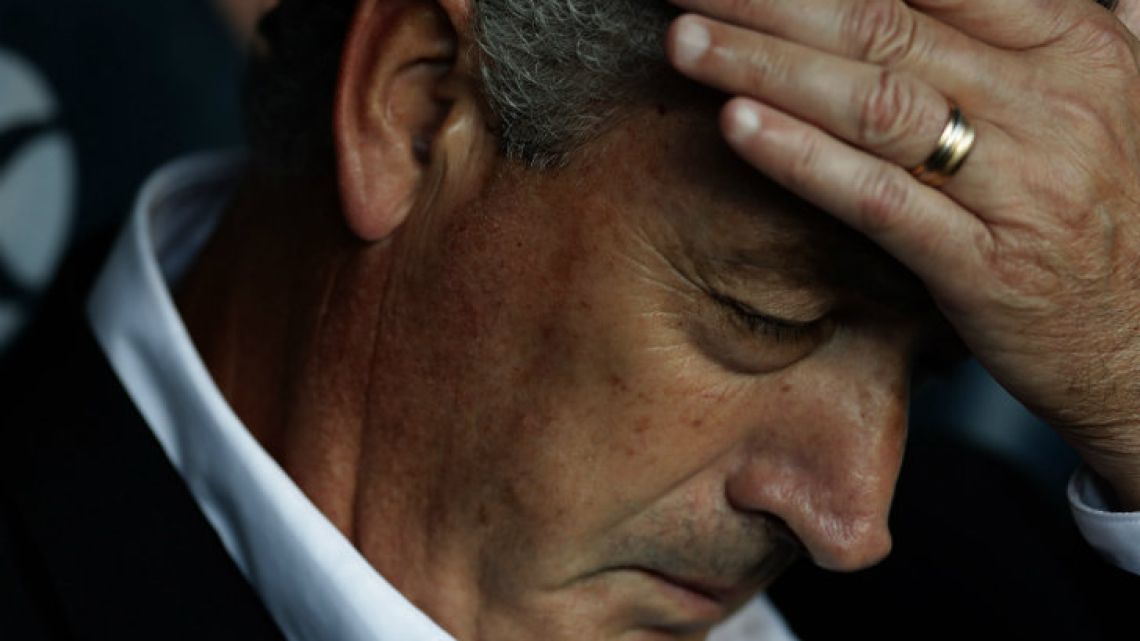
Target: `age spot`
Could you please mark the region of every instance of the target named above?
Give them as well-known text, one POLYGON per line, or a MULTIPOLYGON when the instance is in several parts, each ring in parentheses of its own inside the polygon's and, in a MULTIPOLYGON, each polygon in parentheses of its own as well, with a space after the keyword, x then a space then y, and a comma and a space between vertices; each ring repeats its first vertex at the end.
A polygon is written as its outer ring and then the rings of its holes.
POLYGON ((629 390, 628 384, 620 377, 615 375, 610 377, 609 381, 612 387, 616 388, 623 392, 628 392, 629 390))

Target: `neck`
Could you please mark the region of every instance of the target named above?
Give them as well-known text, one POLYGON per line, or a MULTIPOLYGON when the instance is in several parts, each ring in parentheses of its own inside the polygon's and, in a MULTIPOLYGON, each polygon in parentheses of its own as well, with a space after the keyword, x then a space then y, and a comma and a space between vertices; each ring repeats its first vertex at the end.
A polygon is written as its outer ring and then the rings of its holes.
MULTIPOLYGON (((192 338, 216 384, 243 423, 321 511, 387 579, 418 605, 438 597, 439 586, 464 582, 462 543, 439 538, 440 480, 448 464, 437 443, 386 409, 402 383, 388 370, 388 361, 402 359, 383 346, 383 334, 399 333, 382 309, 388 289, 392 247, 386 244, 363 245, 343 225, 335 192, 317 189, 293 190, 251 179, 246 182, 176 294, 177 303, 192 338)), ((440 610, 458 610, 470 605, 450 603, 427 608, 439 619, 448 619, 440 610)), ((454 585, 449 594, 474 594, 474 589, 454 585)))
POLYGON ((191 336, 218 386, 243 423, 340 530, 349 535, 355 526, 352 509, 368 381, 370 348, 376 326, 368 291, 360 287, 360 273, 378 266, 338 222, 335 197, 320 189, 289 189, 250 178, 245 183, 208 244, 177 291, 177 302, 191 336))

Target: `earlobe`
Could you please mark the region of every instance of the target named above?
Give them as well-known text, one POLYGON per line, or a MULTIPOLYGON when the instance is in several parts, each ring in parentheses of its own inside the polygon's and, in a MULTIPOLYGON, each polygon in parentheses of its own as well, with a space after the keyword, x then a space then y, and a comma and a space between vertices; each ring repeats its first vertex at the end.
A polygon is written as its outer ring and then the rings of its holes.
POLYGON ((346 37, 333 121, 338 167, 338 179, 346 223, 355 235, 368 242, 384 239, 403 223, 422 196, 424 178, 432 161, 434 140, 454 104, 454 97, 441 89, 455 70, 457 35, 446 12, 433 0, 362 0, 346 37))

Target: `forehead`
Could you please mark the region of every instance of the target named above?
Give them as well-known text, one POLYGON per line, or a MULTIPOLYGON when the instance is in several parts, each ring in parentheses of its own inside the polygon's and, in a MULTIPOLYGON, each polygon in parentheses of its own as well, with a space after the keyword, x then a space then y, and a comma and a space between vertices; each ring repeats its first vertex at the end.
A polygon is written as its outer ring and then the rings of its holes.
POLYGON ((638 123, 617 134, 621 142, 609 146, 609 154, 632 156, 632 162, 624 163, 625 180, 632 189, 652 190, 646 197, 652 212, 669 226, 674 247, 701 269, 723 277, 755 282, 776 279, 788 285, 829 291, 834 297, 907 311, 928 311, 931 306, 926 292, 918 278, 870 240, 780 186, 744 162, 725 144, 716 124, 720 99, 709 103, 674 108, 662 103, 630 120, 638 123))
POLYGON ((713 271, 739 281, 776 279, 792 287, 815 289, 838 301, 854 304, 869 304, 902 312, 924 312, 930 305, 928 295, 917 277, 872 242, 820 211, 774 186, 770 185, 763 197, 763 206, 738 210, 723 210, 708 217, 719 218, 722 224, 710 223, 705 228, 709 232, 689 245, 688 253, 713 271))

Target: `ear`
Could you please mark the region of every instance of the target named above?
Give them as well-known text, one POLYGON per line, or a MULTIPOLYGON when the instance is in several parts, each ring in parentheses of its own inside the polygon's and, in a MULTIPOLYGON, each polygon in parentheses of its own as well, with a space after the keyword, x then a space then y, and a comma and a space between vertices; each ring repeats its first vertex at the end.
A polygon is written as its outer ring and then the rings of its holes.
MULTIPOLYGON (((439 187, 426 179, 431 165, 442 161, 437 156, 448 147, 461 147, 469 141, 455 139, 479 134, 465 128, 481 124, 467 114, 457 118, 453 112, 460 102, 469 108, 475 102, 466 98, 472 83, 456 82, 458 49, 457 22, 467 19, 462 9, 446 10, 435 0, 361 0, 346 39, 334 113, 334 134, 338 164, 338 180, 347 225, 360 238, 369 242, 384 239, 403 223, 421 199, 432 196, 424 191, 439 187), (452 139, 443 143, 441 135, 452 139)), ((457 5, 454 1, 442 0, 448 5, 457 5)))

